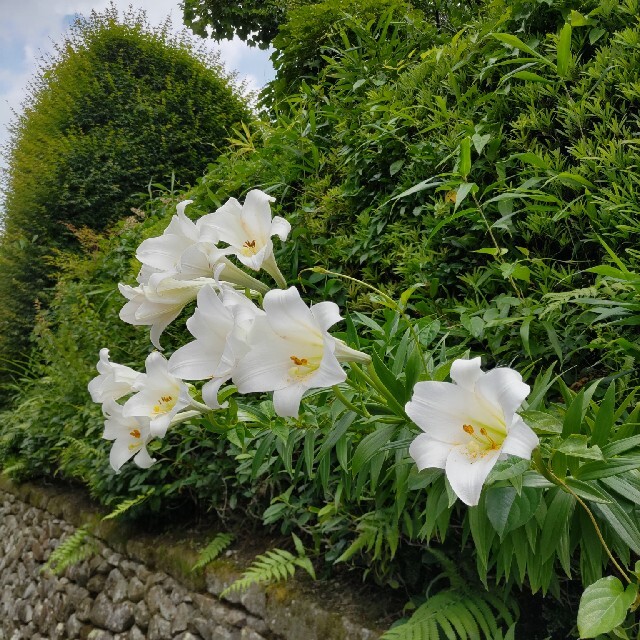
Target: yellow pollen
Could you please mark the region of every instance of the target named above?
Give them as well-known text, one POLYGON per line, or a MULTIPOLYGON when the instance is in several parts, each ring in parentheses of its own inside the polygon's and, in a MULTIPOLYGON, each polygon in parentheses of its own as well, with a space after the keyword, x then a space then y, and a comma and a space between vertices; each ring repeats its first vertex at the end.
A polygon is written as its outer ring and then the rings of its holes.
POLYGON ((304 366, 308 365, 308 360, 305 358, 299 358, 295 356, 290 356, 290 359, 298 366, 304 366))
POLYGON ((171 410, 175 406, 177 399, 169 395, 164 395, 166 396, 161 396, 157 404, 153 406, 153 413, 156 414, 165 413, 171 410))
POLYGON ((462 427, 465 432, 469 434, 474 434, 474 429, 471 425, 465 424, 462 427))
POLYGON ((135 438, 140 438, 141 435, 139 430, 137 429, 133 429, 130 433, 131 436, 135 438))
POLYGON ((257 254, 256 244, 256 240, 251 240, 243 242, 241 253, 245 256, 251 256, 257 254))

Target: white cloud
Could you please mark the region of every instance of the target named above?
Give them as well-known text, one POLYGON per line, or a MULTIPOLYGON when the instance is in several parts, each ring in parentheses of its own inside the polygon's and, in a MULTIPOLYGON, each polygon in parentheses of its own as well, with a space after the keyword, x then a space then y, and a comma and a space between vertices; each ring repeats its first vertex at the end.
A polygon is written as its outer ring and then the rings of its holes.
MULTIPOLYGON (((24 99, 27 82, 36 72, 38 58, 53 50, 53 42, 60 42, 72 16, 76 14, 88 15, 92 10, 101 11, 109 6, 109 0, 0 0, 0 9, 2 17, 0 21, 0 146, 4 145, 8 138, 7 127, 11 119, 12 110, 20 112, 20 106, 24 99)), ((228 70, 238 71, 238 81, 245 81, 248 90, 257 90, 273 77, 273 69, 268 59, 270 53, 246 46, 239 39, 218 44, 212 41, 206 41, 205 46, 213 51, 220 51, 222 61, 228 70)), ((113 0, 121 15, 132 6, 134 10, 144 9, 151 25, 160 25, 170 16, 175 31, 183 30, 182 15, 178 0, 113 0)), ((0 154, 0 171, 6 161, 0 154)), ((202 44, 202 39, 193 36, 194 43, 202 44)))

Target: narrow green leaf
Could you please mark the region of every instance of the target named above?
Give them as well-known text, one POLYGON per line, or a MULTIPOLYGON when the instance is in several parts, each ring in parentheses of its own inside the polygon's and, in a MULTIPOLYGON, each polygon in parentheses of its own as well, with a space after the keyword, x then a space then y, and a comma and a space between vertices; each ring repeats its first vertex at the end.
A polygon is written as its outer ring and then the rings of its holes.
POLYGON ((535 513, 541 498, 541 493, 538 489, 525 488, 518 497, 515 487, 496 487, 488 490, 486 496, 486 503, 487 515, 493 527, 501 539, 509 532, 525 524, 535 513))
MULTIPOLYGON (((459 173, 466 178, 471 170, 471 139, 467 136, 460 142, 459 173)), ((462 184, 457 193, 456 204, 459 204, 458 200, 460 199, 460 190, 462 184)))
POLYGON ((355 412, 347 411, 343 415, 333 426, 326 439, 322 444, 319 450, 315 461, 320 463, 330 450, 334 447, 337 442, 346 432, 353 422, 356 416, 355 412))
POLYGON ((551 557, 556 550, 560 539, 567 527, 569 518, 575 505, 575 498, 569 494, 558 488, 549 506, 545 519, 540 542, 541 562, 544 562, 551 557))
POLYGON ((615 381, 612 381, 601 403, 596 416, 592 432, 591 441, 593 445, 603 446, 607 443, 614 421, 615 397, 615 381))
POLYGON ((559 76, 563 78, 567 77, 569 66, 571 59, 571 43, 572 29, 571 24, 566 23, 562 29, 559 36, 557 51, 557 71, 559 76))
POLYGON ((578 495, 582 498, 593 502, 602 503, 610 503, 611 501, 609 496, 598 488, 594 481, 587 482, 581 481, 572 477, 567 477, 565 480, 566 484, 578 495))
POLYGON ((593 480, 621 474, 627 471, 640 468, 640 456, 627 456, 623 457, 613 458, 606 461, 597 461, 587 463, 581 466, 575 474, 580 480, 593 480))
POLYGON ((374 431, 363 438, 356 448, 352 462, 352 470, 354 474, 358 473, 363 467, 380 449, 384 445, 390 441, 396 429, 396 425, 384 425, 379 427, 374 431))
POLYGON ((551 66, 556 67, 553 63, 529 46, 516 36, 505 33, 493 33, 491 34, 495 39, 521 51, 524 51, 536 57, 551 66))
POLYGON ((514 73, 512 77, 523 80, 528 81, 546 83, 550 83, 551 80, 533 72, 524 70, 514 73))

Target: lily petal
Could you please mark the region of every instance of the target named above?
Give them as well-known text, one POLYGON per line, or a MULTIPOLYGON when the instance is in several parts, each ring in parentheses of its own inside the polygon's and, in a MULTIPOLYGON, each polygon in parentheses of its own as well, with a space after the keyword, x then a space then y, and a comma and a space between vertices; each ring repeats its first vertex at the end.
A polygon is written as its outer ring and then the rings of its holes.
POLYGON ((470 506, 474 506, 478 504, 483 485, 491 470, 498 460, 499 454, 498 450, 489 451, 472 460, 465 445, 461 445, 452 449, 447 459, 445 469, 447 478, 452 488, 461 501, 470 506))
POLYGON ((530 459, 532 452, 539 444, 539 440, 537 436, 529 426, 517 415, 516 418, 510 428, 503 444, 501 452, 507 454, 514 455, 526 459, 530 459))
POLYGON ((428 381, 415 384, 413 398, 405 406, 406 413, 422 430, 429 434, 435 439, 455 445, 468 441, 469 437, 463 429, 464 424, 491 423, 493 418, 483 405, 479 405, 476 395, 455 384, 444 382, 428 381))
POLYGON ((312 305, 310 308, 311 313, 322 331, 328 331, 329 328, 342 320, 338 305, 329 301, 325 301, 312 305))
POLYGON ((295 384, 274 391, 273 398, 274 408, 277 414, 283 417, 291 417, 298 418, 299 407, 303 394, 308 388, 301 384, 295 384))
POLYGON ((476 383, 475 389, 492 407, 501 407, 504 415, 503 419, 508 426, 511 422, 514 414, 530 392, 530 386, 523 382, 520 373, 510 368, 496 368, 485 373, 476 383))
POLYGON ((274 216, 272 221, 270 233, 272 236, 276 235, 284 242, 291 230, 291 224, 285 219, 279 216, 274 216))
POLYGON ((298 291, 294 286, 286 290, 271 290, 264 296, 263 307, 269 319, 269 323, 274 332, 281 337, 290 341, 305 344, 322 344, 322 334, 309 308, 301 298, 298 291))
POLYGON ((444 469, 446 465, 446 461, 451 449, 451 444, 435 440, 428 434, 422 433, 415 438, 410 445, 409 450, 410 455, 416 463, 418 470, 434 467, 444 469))
POLYGON ((156 462, 156 458, 151 458, 145 446, 143 446, 134 458, 134 461, 138 467, 145 469, 149 468, 156 462))
POLYGON ((481 358, 477 357, 472 359, 459 359, 454 361, 451 366, 450 374, 451 380, 461 387, 469 391, 473 392, 477 381, 486 374, 481 370, 481 358))

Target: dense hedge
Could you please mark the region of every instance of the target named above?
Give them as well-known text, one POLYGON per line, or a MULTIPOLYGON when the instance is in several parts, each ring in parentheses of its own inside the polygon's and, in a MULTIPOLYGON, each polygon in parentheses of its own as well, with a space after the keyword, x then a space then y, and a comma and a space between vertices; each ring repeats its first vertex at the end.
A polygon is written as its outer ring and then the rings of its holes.
POLYGON ((23 114, 14 121, 9 146, 9 173, 6 180, 4 230, 0 243, 0 370, 11 371, 17 360, 24 360, 35 311, 34 302, 47 300, 46 289, 55 281, 55 251, 77 246, 73 230, 85 227, 101 231, 144 201, 150 184, 159 183, 165 185, 193 183, 226 146, 226 140, 233 126, 252 117, 218 60, 192 49, 186 39, 170 36, 166 28, 151 29, 141 14, 130 14, 120 23, 115 8, 77 21, 71 28, 64 42, 58 45, 54 57, 44 63, 29 90, 23 114))
MULTIPOLYGON (((622 439, 636 432, 638 272, 638 204, 635 170, 640 158, 636 132, 639 112, 640 36, 637 2, 487 2, 464 29, 420 23, 420 15, 383 0, 374 21, 348 16, 328 22, 322 65, 291 93, 289 84, 276 81, 269 91, 270 119, 249 127, 185 196, 195 199, 190 215, 202 214, 256 186, 276 196, 275 212, 291 221, 294 231, 277 260, 291 282, 301 280, 310 299, 333 299, 354 313, 346 336, 366 351, 376 351, 388 366, 400 401, 411 392, 405 370, 408 338, 404 326, 379 296, 370 296, 361 287, 303 269, 317 264, 370 282, 397 297, 414 284, 424 285, 403 299, 418 329, 430 376, 443 380, 452 359, 471 352, 484 355, 485 364, 513 364, 533 387, 541 430, 558 428, 590 391, 581 415, 589 426, 606 403, 622 439), (372 310, 372 320, 357 311, 372 310)), ((363 422, 338 402, 310 402, 297 423, 276 417, 271 402, 260 397, 243 398, 257 419, 247 425, 233 409, 182 425, 153 447, 159 463, 146 471, 127 465, 119 475, 109 472, 100 413, 85 391, 101 346, 109 346, 114 361, 142 368, 147 332, 123 325, 116 316, 124 301, 115 292, 115 282, 133 278, 135 246, 145 237, 159 235, 173 212, 177 197, 152 199, 145 219, 119 225, 108 239, 85 239, 86 256, 69 259, 51 309, 38 317, 35 339, 43 358, 24 381, 14 409, 1 417, 0 464, 20 477, 58 473, 85 481, 97 498, 106 503, 152 491, 141 511, 175 508, 186 497, 201 510, 213 510, 224 519, 258 519, 282 533, 302 532, 327 573, 334 562, 346 562, 381 583, 422 594, 440 573, 476 588, 478 571, 509 602, 509 592, 520 600, 528 639, 570 634, 579 583, 589 584, 599 578, 608 561, 603 552, 592 554, 593 529, 579 508, 569 514, 558 547, 540 563, 540 532, 536 524, 491 537, 483 549, 474 544, 481 511, 455 507, 441 474, 417 473, 405 450, 412 434, 406 424, 392 430, 378 414, 363 422), (393 439, 355 473, 354 451, 374 428, 393 431, 393 439), (548 608, 532 594, 550 592, 568 606, 548 608)), ((628 538, 595 506, 606 539, 627 565, 633 558, 628 538)), ((616 497, 632 524, 638 521, 638 505, 630 494, 616 497)), ((162 341, 168 352, 187 339, 179 322, 162 341)), ((280 32, 283 60, 291 37, 301 35, 294 20, 280 32)), ((554 493, 535 508, 546 513, 554 493)), ((628 482, 639 483, 637 470, 632 470, 628 482)))

